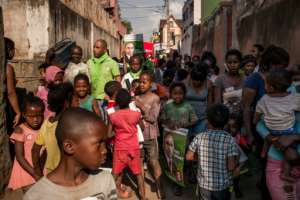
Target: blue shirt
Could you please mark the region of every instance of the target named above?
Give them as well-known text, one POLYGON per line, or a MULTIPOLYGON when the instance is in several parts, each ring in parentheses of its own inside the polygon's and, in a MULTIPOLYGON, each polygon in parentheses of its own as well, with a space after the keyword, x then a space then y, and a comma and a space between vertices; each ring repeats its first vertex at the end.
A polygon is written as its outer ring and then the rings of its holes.
POLYGON ((266 93, 265 88, 265 82, 263 78, 260 73, 256 72, 256 73, 251 74, 246 80, 244 84, 244 88, 247 88, 252 89, 256 91, 256 95, 254 101, 251 106, 254 110, 255 108, 257 103, 264 94, 266 93))

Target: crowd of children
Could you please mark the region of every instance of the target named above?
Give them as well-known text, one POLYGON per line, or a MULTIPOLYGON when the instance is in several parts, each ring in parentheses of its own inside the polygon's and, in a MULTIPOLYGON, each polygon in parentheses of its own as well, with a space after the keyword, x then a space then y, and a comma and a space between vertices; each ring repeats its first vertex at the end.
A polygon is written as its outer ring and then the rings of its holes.
MULTIPOLYGON (((41 67, 42 81, 35 94, 28 94, 22 102, 18 103, 15 92, 15 84, 12 65, 7 65, 8 98, 15 115, 9 126, 15 129, 9 133, 11 141, 14 145, 15 158, 8 186, 10 190, 22 190, 25 194, 24 199, 105 199, 130 198, 132 191, 123 182, 127 167, 137 179, 139 199, 147 199, 145 188, 145 163, 151 173, 159 200, 167 198, 162 180, 162 169, 160 161, 160 147, 168 145, 174 148, 174 140, 170 136, 165 144, 161 145, 162 127, 174 130, 182 128, 188 129, 184 174, 178 175, 178 179, 192 183, 196 181, 199 200, 230 200, 232 186, 237 199, 244 195, 239 187, 240 174, 249 154, 257 155, 257 161, 262 166, 261 187, 262 199, 284 200, 285 199, 300 199, 300 159, 299 152, 300 129, 297 111, 300 111, 300 97, 297 93, 297 84, 292 84, 293 78, 300 73, 298 68, 289 67, 289 55, 283 48, 271 46, 264 50, 261 45, 254 45, 251 54, 243 56, 238 49, 230 49, 225 56, 225 72, 220 75, 215 56, 210 52, 204 52, 202 57, 189 58, 187 55, 182 63, 180 55, 174 54, 174 58, 167 60, 162 59, 158 60, 156 69, 145 69, 142 58, 136 54, 128 58, 129 68, 126 74, 120 74, 115 62, 107 54, 107 43, 103 40, 96 40, 94 47, 94 57, 86 64, 82 62, 82 48, 76 45, 70 52, 70 64, 64 69, 52 62, 54 54, 48 51, 46 61, 41 67), (99 168, 105 163, 112 166, 112 174, 99 168), (193 169, 196 164, 197 172, 193 174, 193 169)), ((5 39, 7 60, 13 59, 14 44, 10 39, 5 39)), ((170 172, 176 171, 172 158, 166 158, 170 172)), ((175 195, 182 195, 182 188, 176 186, 175 195)))

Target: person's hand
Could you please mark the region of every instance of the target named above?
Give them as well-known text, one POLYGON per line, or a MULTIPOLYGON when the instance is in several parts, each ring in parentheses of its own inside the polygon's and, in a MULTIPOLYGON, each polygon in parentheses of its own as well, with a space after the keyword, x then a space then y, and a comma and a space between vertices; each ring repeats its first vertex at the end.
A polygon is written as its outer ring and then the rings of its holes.
POLYGON ((14 118, 13 124, 13 128, 14 128, 19 124, 21 117, 21 113, 17 113, 14 118))

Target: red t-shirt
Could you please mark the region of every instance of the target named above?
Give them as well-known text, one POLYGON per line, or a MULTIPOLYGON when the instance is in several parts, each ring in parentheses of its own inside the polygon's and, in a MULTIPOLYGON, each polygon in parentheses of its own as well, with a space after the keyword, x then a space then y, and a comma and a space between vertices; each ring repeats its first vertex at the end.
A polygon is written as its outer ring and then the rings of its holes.
POLYGON ((121 109, 109 115, 110 120, 112 124, 114 132, 115 132, 115 150, 134 150, 139 149, 138 135, 137 126, 141 117, 141 113, 136 111, 133 111, 129 109, 121 109))

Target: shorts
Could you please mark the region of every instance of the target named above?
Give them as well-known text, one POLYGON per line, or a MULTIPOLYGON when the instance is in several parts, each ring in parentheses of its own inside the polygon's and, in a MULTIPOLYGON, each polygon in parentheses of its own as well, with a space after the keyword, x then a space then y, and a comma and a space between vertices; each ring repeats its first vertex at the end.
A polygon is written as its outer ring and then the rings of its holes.
POLYGON ((113 157, 113 168, 112 170, 113 174, 119 174, 128 166, 129 168, 135 176, 136 175, 141 174, 141 164, 140 151, 138 148, 137 150, 133 150, 129 151, 125 150, 114 150, 113 157))
POLYGON ((292 128, 285 130, 270 130, 270 131, 273 136, 277 136, 290 135, 295 135, 296 133, 293 127, 292 128))
POLYGON ((157 139, 148 139, 150 140, 145 140, 143 144, 143 148, 141 150, 141 155, 143 159, 148 161, 151 160, 158 160, 159 158, 159 153, 157 139))

